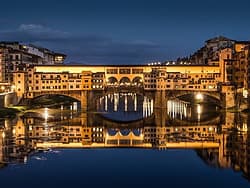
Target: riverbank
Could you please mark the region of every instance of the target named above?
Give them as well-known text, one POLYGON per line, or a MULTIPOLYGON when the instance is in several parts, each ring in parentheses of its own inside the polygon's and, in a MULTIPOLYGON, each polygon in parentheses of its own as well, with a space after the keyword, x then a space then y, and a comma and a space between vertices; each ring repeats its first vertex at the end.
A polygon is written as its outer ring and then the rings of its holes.
MULTIPOLYGON (((44 96, 37 99, 35 99, 30 103, 23 106, 14 106, 6 108, 7 107, 0 108, 0 119, 5 118, 12 118, 16 116, 18 114, 22 115, 24 113, 36 113, 38 110, 38 113, 41 109, 42 108, 54 108, 54 113, 56 110, 57 109, 61 109, 61 106, 64 105, 69 105, 73 103, 71 102, 75 102, 75 100, 67 97, 61 96, 44 96)), ((41 111, 40 113, 37 114, 41 114, 41 111)))
POLYGON ((15 106, 11 107, 5 108, 0 108, 0 119, 3 118, 11 118, 16 116, 16 114, 22 112, 26 110, 26 107, 22 106, 15 106))

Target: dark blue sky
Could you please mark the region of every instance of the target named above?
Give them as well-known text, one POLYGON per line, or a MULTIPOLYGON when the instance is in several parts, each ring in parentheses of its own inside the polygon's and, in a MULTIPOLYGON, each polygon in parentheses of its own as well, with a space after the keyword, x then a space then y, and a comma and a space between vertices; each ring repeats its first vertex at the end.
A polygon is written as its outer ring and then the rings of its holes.
POLYGON ((192 53, 203 45, 205 40, 219 35, 223 35, 230 38, 238 40, 250 40, 250 0, 244 0, 232 1, 224 0, 211 0, 207 1, 197 0, 176 0, 172 1, 162 0, 72 0, 60 0, 56 1, 48 0, 39 1, 21 0, 13 0, 9 1, 1 1, 0 18, 0 40, 15 40, 35 44, 68 54, 67 62, 73 61, 82 63, 97 64, 145 63, 156 61, 173 60, 181 56, 186 56, 192 53))

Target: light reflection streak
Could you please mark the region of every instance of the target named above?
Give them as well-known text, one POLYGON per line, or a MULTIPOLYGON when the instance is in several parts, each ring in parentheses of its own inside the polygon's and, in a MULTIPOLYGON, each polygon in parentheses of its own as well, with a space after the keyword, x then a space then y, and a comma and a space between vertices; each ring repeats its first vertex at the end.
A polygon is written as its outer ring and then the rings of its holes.
POLYGON ((143 116, 144 118, 147 117, 151 116, 153 113, 153 99, 150 99, 144 96, 143 105, 143 116))
POLYGON ((105 97, 105 110, 107 113, 108 109, 108 99, 106 95, 105 97))
POLYGON ((168 100, 167 105, 167 111, 168 115, 172 118, 179 117, 181 120, 187 117, 187 102, 182 101, 178 100, 168 100))
POLYGON ((135 93, 134 100, 134 111, 137 111, 137 95, 135 93))
MULTIPOLYGON (((139 109, 140 105, 138 104, 139 100, 138 94, 134 93, 112 93, 114 94, 109 94, 104 96, 99 99, 99 107, 106 112, 108 111, 110 107, 112 108, 111 110, 115 112, 117 112, 119 108, 119 105, 121 105, 124 111, 124 112, 128 112, 132 111, 137 112, 141 111, 139 109), (123 104, 120 103, 122 102, 123 104)), ((154 110, 154 100, 149 98, 145 96, 143 98, 142 109, 142 113, 143 117, 147 117, 153 114, 154 110)))
POLYGON ((127 98, 127 94, 125 94, 124 108, 125 113, 127 111, 128 111, 127 98))

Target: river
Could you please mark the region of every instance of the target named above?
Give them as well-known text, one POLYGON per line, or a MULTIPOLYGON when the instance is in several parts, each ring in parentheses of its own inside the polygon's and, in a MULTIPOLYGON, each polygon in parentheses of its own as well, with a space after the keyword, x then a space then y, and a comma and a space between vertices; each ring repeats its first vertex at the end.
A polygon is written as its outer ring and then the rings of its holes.
POLYGON ((12 119, 1 119, 0 124, 0 175, 1 187, 82 187, 86 186, 95 187, 134 187, 138 186, 167 187, 249 187, 250 173, 250 152, 249 116, 246 114, 223 112, 217 106, 204 103, 194 104, 176 99, 167 101, 167 108, 156 108, 152 98, 134 93, 112 93, 100 97, 93 102, 96 109, 85 112, 79 109, 80 105, 75 102, 55 108, 41 108, 29 111, 12 119))

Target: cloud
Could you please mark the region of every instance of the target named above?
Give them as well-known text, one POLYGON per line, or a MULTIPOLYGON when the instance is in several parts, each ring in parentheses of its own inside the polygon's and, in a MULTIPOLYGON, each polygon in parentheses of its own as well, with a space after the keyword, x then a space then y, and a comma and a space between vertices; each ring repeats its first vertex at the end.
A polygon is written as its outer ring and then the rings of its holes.
POLYGON ((9 30, 0 32, 2 39, 7 40, 13 40, 27 42, 47 41, 51 41, 65 39, 69 37, 69 33, 57 30, 37 24, 22 24, 15 30, 9 30))
MULTIPOLYGON (((161 46, 156 44, 150 43, 151 44, 140 43, 132 41, 117 41, 109 38, 101 37, 94 38, 90 36, 86 37, 82 37, 78 40, 74 42, 74 46, 68 47, 66 45, 72 45, 72 41, 68 44, 64 42, 65 48, 70 49, 68 53, 73 55, 71 56, 76 58, 75 62, 76 61, 80 61, 83 59, 90 63, 101 64, 105 63, 106 64, 136 64, 145 63, 149 61, 158 60, 158 58, 162 56, 161 51, 162 51, 161 46)), ((60 42, 63 43, 63 41, 60 42)))
POLYGON ((43 32, 46 31, 44 32, 48 31, 52 30, 41 25, 31 24, 21 24, 18 29, 18 30, 23 31, 30 31, 34 32, 39 31, 37 32, 41 31, 43 32))
POLYGON ((164 57, 166 58, 165 47, 151 41, 138 39, 139 40, 126 41, 122 41, 115 40, 109 37, 94 35, 83 34, 81 35, 75 35, 71 33, 58 30, 38 24, 21 24, 16 30, 8 31, 0 31, 1 40, 15 41, 19 41, 25 43, 30 43, 52 49, 53 50, 68 54, 67 62, 73 61, 74 62, 81 62, 93 64, 125 64, 146 63, 152 61, 165 60, 164 57))

